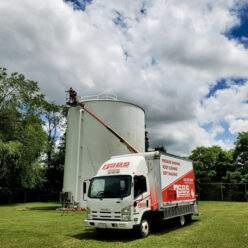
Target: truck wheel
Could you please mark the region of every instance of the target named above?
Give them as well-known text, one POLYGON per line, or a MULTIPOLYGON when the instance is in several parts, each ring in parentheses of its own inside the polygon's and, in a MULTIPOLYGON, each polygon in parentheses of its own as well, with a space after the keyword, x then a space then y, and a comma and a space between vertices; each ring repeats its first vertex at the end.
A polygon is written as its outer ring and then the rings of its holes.
POLYGON ((145 237, 149 236, 150 232, 150 224, 148 220, 149 219, 144 218, 144 220, 143 218, 139 227, 139 236, 143 238, 147 238, 145 237))
POLYGON ((186 221, 187 223, 191 223, 192 221, 192 214, 188 214, 190 215, 186 215, 186 221))
POLYGON ((179 217, 179 222, 181 226, 184 226, 185 224, 185 216, 183 215, 179 217))

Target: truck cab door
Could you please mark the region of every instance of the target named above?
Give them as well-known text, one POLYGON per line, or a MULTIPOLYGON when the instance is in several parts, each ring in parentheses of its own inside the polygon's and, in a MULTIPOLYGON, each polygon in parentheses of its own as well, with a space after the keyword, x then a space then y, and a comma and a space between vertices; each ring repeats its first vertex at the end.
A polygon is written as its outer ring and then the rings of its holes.
POLYGON ((134 209, 134 219, 136 215, 140 220, 144 211, 150 210, 150 200, 149 193, 147 185, 148 182, 145 176, 141 175, 142 176, 134 176, 134 205, 133 203, 134 209))

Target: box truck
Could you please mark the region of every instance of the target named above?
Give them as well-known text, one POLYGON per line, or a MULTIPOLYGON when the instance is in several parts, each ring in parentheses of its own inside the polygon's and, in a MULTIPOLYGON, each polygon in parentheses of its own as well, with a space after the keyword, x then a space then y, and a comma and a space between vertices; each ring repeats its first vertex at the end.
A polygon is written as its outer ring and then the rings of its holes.
POLYGON ((108 229, 136 229, 141 237, 147 237, 150 232, 150 227, 152 223, 158 219, 165 220, 172 218, 177 218, 180 224, 184 225, 186 221, 190 221, 192 216, 198 214, 198 209, 196 197, 193 166, 191 161, 181 157, 166 153, 156 152, 151 152, 121 155, 112 157, 102 165, 95 176, 89 180, 84 182, 83 193, 87 208, 87 218, 84 222, 87 227, 94 227, 99 230, 108 229))

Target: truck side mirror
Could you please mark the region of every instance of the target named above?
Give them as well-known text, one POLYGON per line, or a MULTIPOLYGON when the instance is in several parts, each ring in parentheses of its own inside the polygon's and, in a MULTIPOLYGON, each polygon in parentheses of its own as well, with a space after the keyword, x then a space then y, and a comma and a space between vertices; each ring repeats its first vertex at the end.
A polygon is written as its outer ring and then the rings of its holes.
POLYGON ((85 195, 87 192, 87 185, 86 181, 87 181, 86 179, 83 183, 83 200, 86 201, 85 199, 85 195))
POLYGON ((135 208, 137 206, 137 202, 135 201, 133 205, 135 208))
POLYGON ((86 183, 84 180, 83 185, 83 194, 87 193, 86 192, 86 186, 87 188, 86 183))

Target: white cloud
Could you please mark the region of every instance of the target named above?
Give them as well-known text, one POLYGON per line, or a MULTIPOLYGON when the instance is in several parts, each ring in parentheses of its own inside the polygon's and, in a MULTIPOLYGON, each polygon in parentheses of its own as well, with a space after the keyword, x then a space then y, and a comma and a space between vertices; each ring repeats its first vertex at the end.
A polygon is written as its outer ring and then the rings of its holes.
POLYGON ((185 121, 171 124, 162 124, 157 127, 157 129, 152 129, 151 132, 152 135, 155 139, 158 145, 163 145, 167 148, 167 152, 173 152, 178 151, 180 155, 188 155, 190 151, 194 149, 198 146, 202 146, 209 147, 213 145, 217 145, 222 147, 225 149, 230 149, 232 146, 232 141, 227 139, 224 143, 222 140, 215 140, 216 135, 223 132, 225 130, 220 126, 213 127, 213 129, 208 133, 204 128, 200 127, 198 123, 193 120, 189 121, 185 121))
POLYGON ((225 118, 229 123, 229 129, 230 133, 234 134, 240 132, 248 132, 248 120, 242 119, 236 119, 234 115, 229 115, 225 118))
POLYGON ((248 99, 248 80, 242 85, 233 85, 229 88, 216 91, 215 95, 205 100, 202 108, 201 119, 207 122, 212 121, 216 123, 222 120, 222 121, 226 120, 229 124, 232 119, 230 116, 234 116, 234 118, 248 118, 247 114, 248 112, 248 105, 246 102, 248 99))
POLYGON ((231 121, 229 130, 232 134, 236 133, 241 132, 248 132, 248 120, 236 120, 232 122, 231 121))
POLYGON ((147 123, 152 143, 159 143, 163 139, 169 151, 181 154, 185 154, 198 145, 208 145, 218 144, 224 147, 230 147, 230 142, 215 140, 216 135, 224 130, 220 123, 230 114, 234 116, 236 125, 229 121, 230 127, 230 132, 234 133, 238 130, 246 130, 247 112, 247 96, 248 82, 241 86, 235 86, 231 79, 229 84, 230 88, 217 91, 215 95, 208 99, 205 98, 210 88, 221 78, 243 77, 248 78, 248 51, 234 40, 230 40, 223 34, 234 26, 239 24, 239 18, 233 10, 247 1, 223 0, 214 1, 192 0, 184 2, 179 0, 129 1, 107 1, 94 0, 87 6, 86 11, 74 11, 71 5, 59 0, 30 1, 26 0, 5 0, 0 2, 0 64, 7 67, 11 71, 23 72, 27 77, 38 81, 42 90, 50 99, 60 103, 64 103, 64 90, 70 86, 78 89, 80 95, 95 94, 108 90, 117 93, 120 99, 137 103, 145 108, 147 116, 147 123), (212 129, 207 131, 199 126, 209 122, 214 123, 212 129), (119 16, 120 21, 126 25, 115 25, 114 20, 119 16), (140 12, 141 8, 145 9, 145 15, 140 12))

